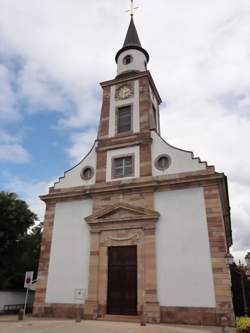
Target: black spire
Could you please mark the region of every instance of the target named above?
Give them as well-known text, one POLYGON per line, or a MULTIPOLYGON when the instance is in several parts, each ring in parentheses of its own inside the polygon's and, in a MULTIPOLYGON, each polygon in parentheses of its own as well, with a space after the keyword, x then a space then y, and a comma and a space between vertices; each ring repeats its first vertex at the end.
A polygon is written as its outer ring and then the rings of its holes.
POLYGON ((131 16, 131 19, 129 27, 127 31, 126 37, 124 42, 123 47, 134 46, 140 47, 141 49, 141 45, 136 28, 134 23, 133 16, 131 16))
POLYGON ((120 54, 124 51, 128 49, 136 49, 142 51, 145 55, 147 59, 148 62, 149 60, 149 56, 148 52, 144 49, 142 48, 138 35, 134 22, 133 17, 133 15, 131 15, 131 18, 129 26, 127 32, 125 40, 123 46, 117 53, 115 58, 116 62, 120 54))

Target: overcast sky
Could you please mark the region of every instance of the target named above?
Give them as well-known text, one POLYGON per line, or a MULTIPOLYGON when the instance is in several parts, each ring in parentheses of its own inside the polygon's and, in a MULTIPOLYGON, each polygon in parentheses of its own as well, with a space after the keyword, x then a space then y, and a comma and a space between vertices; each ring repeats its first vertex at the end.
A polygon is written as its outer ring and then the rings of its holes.
MULTIPOLYGON (((129 22, 129 15, 125 12, 130 6, 129 0, 0 0, 0 190, 16 191, 43 220, 44 207, 37 195, 47 193, 49 185, 83 157, 95 139, 101 107, 101 90, 99 82, 114 78, 116 74, 115 54, 122 45, 129 22)), ((183 149, 192 150, 194 154, 228 176, 234 241, 233 252, 238 259, 250 250, 250 41, 250 0, 135 0, 135 5, 140 7, 136 12, 135 21, 143 47, 150 53, 149 68, 163 100, 161 108, 161 135, 171 144, 183 149)))

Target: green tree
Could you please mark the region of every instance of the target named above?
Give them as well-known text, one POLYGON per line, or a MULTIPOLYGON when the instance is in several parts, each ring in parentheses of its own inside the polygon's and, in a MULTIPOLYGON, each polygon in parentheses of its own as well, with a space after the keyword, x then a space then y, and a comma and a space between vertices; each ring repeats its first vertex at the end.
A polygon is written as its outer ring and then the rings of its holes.
POLYGON ((26 202, 19 199, 15 193, 0 192, 0 289, 14 289, 23 288, 24 275, 26 271, 32 270, 36 272, 37 270, 42 229, 42 224, 35 225, 37 217, 29 208, 26 202))

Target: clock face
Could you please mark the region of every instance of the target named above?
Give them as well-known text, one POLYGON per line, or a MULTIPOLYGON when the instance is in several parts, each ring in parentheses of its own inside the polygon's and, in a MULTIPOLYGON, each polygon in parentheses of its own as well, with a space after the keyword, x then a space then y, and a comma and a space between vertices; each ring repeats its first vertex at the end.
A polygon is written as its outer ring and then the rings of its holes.
POLYGON ((121 87, 118 91, 118 97, 121 99, 125 99, 131 96, 132 95, 132 91, 129 87, 125 86, 121 87))

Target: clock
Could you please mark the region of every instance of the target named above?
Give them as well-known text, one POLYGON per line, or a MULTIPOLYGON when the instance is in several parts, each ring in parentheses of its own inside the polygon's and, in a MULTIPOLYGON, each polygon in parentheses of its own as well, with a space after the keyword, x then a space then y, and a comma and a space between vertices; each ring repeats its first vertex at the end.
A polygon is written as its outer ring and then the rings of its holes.
POLYGON ((117 91, 116 97, 119 99, 126 99, 133 95, 133 93, 132 89, 128 86, 124 86, 120 87, 117 91))

